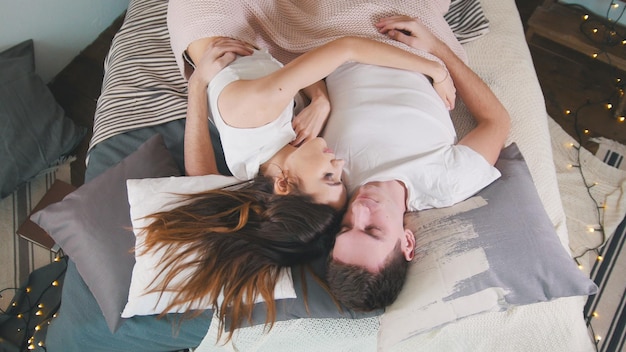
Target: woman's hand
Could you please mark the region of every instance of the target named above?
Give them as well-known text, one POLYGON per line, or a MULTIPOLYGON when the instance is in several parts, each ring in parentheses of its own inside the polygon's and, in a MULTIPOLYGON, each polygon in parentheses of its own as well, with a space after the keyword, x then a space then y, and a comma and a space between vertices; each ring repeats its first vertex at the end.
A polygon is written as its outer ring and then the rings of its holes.
POLYGON ((324 127, 330 112, 330 102, 326 99, 320 99, 313 99, 298 115, 293 118, 292 122, 292 126, 296 134, 296 137, 290 144, 297 147, 306 141, 315 138, 320 135, 321 132, 324 127))
POLYGON ((213 77, 225 67, 236 59, 237 55, 244 56, 252 55, 253 49, 251 45, 239 40, 223 37, 217 37, 209 43, 200 60, 196 63, 196 67, 189 80, 199 81, 197 82, 206 86, 213 77))

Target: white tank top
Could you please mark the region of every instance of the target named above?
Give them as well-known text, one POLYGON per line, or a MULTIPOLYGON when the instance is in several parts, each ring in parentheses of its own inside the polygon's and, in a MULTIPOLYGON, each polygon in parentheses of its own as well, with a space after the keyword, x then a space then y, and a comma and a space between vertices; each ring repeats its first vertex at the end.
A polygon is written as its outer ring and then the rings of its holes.
POLYGON ((217 102, 222 90, 231 82, 242 79, 255 79, 268 75, 284 66, 266 51, 255 50, 252 55, 239 57, 215 76, 211 81, 207 90, 209 101, 209 112, 219 133, 227 166, 233 175, 238 179, 245 180, 251 179, 257 175, 261 164, 268 160, 286 145, 294 139, 296 135, 291 125, 294 112, 294 106, 293 101, 287 105, 280 115, 273 121, 263 126, 252 128, 235 128, 225 123, 220 114, 217 102))

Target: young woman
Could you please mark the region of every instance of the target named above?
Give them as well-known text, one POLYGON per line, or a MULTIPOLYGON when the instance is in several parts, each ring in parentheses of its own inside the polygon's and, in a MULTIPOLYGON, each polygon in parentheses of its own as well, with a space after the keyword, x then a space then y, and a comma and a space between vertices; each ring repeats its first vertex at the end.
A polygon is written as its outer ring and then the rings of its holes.
POLYGON ((174 255, 163 258, 161 267, 169 269, 157 291, 174 291, 175 298, 165 310, 209 297, 221 324, 225 323, 227 313, 231 320, 229 337, 245 318, 250 319, 255 297, 261 296, 267 304, 267 322, 274 322, 275 310, 273 294, 279 270, 308 262, 323 254, 337 229, 338 210, 344 207, 347 193, 341 181, 343 161, 337 160, 323 139, 317 137, 329 113, 321 79, 348 60, 421 72, 431 77, 435 88, 449 107, 454 100, 454 87, 445 68, 438 63, 424 59, 395 47, 363 38, 351 37, 340 38, 302 55, 283 67, 266 52, 254 49, 249 44, 229 38, 215 37, 197 40, 187 50, 196 68, 189 78, 189 101, 185 140, 185 162, 188 175, 199 175, 218 173, 208 130, 209 109, 219 132, 228 167, 235 177, 253 180, 237 190, 215 190, 189 196, 178 209, 152 215, 153 222, 146 229, 145 252, 165 248, 174 255), (303 143, 298 146, 289 143, 297 137, 292 125, 294 96, 302 89, 318 94, 312 94, 313 107, 308 112, 311 123, 303 143), (184 285, 173 287, 169 285, 173 277, 180 274, 190 278, 184 285), (191 253, 200 254, 200 259, 192 263, 183 261, 191 253))

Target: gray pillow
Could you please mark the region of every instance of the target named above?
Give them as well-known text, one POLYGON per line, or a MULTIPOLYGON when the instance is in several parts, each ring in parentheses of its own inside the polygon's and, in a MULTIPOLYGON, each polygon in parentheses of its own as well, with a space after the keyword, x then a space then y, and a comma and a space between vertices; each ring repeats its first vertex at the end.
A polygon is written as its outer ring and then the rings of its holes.
POLYGON ((104 315, 110 330, 115 331, 122 323, 121 313, 127 300, 132 271, 135 261, 133 251, 135 237, 131 229, 130 211, 127 199, 126 180, 131 179, 153 177, 180 176, 180 170, 164 143, 162 135, 155 135, 143 144, 134 152, 117 164, 64 198, 61 202, 53 204, 31 215, 31 220, 46 230, 76 265, 78 271, 91 291, 104 315))
POLYGON ((0 60, 2 68, 8 71, 20 70, 26 72, 35 72, 34 47, 33 39, 29 39, 14 46, 0 53, 0 60))
POLYGON ((399 341, 468 316, 489 311, 502 311, 514 306, 550 301, 559 297, 584 296, 596 293, 598 287, 577 266, 560 241, 539 197, 524 159, 516 145, 512 144, 502 151, 495 166, 502 172, 502 177, 466 201, 448 208, 434 209, 408 214, 404 219, 416 235, 416 255, 410 266, 406 283, 398 299, 385 312, 381 318, 381 332, 378 340, 384 348, 390 348, 399 341))
POLYGON ((72 120, 66 117, 64 111, 57 103, 46 85, 35 72, 33 45, 32 40, 28 40, 0 53, 0 137, 1 143, 0 150, 0 199, 9 195, 20 185, 36 176, 41 172, 60 163, 80 142, 86 133, 86 129, 76 126, 72 120))

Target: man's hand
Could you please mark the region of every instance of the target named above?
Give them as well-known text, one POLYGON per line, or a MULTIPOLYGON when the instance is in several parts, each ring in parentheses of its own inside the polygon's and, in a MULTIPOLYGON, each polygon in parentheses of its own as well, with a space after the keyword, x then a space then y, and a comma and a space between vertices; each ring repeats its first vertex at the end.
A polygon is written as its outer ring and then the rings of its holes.
POLYGON ((403 43, 409 46, 432 54, 438 57, 437 50, 443 45, 447 45, 440 40, 427 28, 422 24, 420 20, 406 16, 392 16, 380 19, 376 25, 380 33, 384 34, 393 39, 403 43))
POLYGON ((211 41, 208 45, 200 60, 196 64, 196 68, 190 78, 190 80, 198 80, 202 85, 207 85, 213 77, 225 67, 236 59, 237 55, 244 56, 252 55, 253 50, 252 46, 242 41, 224 37, 219 37, 211 41))

